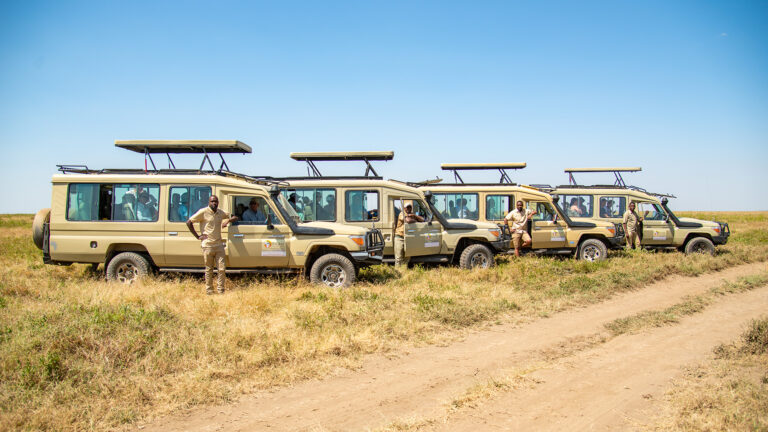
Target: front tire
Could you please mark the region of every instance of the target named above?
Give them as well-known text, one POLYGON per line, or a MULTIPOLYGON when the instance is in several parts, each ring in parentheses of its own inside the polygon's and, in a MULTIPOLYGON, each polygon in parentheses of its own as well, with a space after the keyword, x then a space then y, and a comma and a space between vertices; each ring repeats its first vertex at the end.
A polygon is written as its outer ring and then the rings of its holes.
POLYGON ((685 247, 685 253, 689 255, 690 254, 699 253, 704 254, 715 255, 715 247, 712 241, 707 238, 703 237, 696 237, 688 242, 685 247))
POLYGON ((587 239, 582 241, 578 249, 577 255, 577 259, 593 262, 606 260, 607 254, 607 248, 604 242, 596 239, 587 239))
POLYGON ((472 244, 462 251, 459 262, 460 268, 466 269, 481 268, 488 268, 494 266, 494 259, 492 251, 486 246, 482 244, 472 244))
POLYGON ((339 254, 332 253, 321 256, 313 263, 310 272, 310 281, 313 283, 327 286, 333 288, 345 288, 350 286, 356 281, 356 269, 352 262, 346 257, 339 254))
POLYGON ((132 284, 149 274, 150 268, 150 263, 145 257, 137 253, 131 252, 124 252, 115 256, 108 264, 106 268, 106 276, 108 281, 119 282, 125 284, 132 284))

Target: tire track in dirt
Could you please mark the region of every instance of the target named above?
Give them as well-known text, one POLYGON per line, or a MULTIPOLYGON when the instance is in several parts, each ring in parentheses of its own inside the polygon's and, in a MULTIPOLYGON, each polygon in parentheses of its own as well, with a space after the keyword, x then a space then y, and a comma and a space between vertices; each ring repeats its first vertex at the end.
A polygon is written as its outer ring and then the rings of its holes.
POLYGON ((550 367, 537 370, 527 375, 535 385, 505 393, 475 409, 465 409, 449 417, 445 423, 425 429, 432 431, 561 431, 607 431, 636 429, 647 423, 653 416, 653 401, 661 399, 671 380, 682 372, 681 366, 699 361, 711 354, 714 347, 737 339, 751 319, 768 314, 768 286, 753 291, 727 296, 698 314, 684 318, 678 324, 632 335, 619 336, 603 344, 563 360, 550 367))
POLYGON ((602 331, 604 323, 645 310, 666 307, 676 303, 684 296, 702 293, 727 281, 765 270, 766 263, 754 263, 734 267, 720 272, 689 278, 677 276, 590 306, 559 313, 548 318, 521 325, 506 324, 469 334, 464 340, 445 347, 432 346, 412 349, 399 357, 372 355, 366 359, 362 368, 355 371, 343 370, 336 376, 321 380, 312 380, 292 387, 249 395, 230 405, 198 408, 184 414, 168 417, 146 426, 144 430, 155 431, 242 431, 267 429, 272 431, 321 430, 362 430, 382 427, 398 419, 421 418, 444 418, 445 404, 458 393, 499 371, 545 357, 547 351, 564 349, 575 340, 582 340, 602 331))

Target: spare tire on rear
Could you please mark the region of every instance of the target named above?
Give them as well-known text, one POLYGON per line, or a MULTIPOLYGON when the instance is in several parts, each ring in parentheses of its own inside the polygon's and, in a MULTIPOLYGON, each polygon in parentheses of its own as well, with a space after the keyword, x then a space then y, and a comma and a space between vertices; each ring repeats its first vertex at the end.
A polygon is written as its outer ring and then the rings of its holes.
POLYGON ((33 241, 37 248, 42 250, 44 241, 44 224, 50 222, 50 208, 46 208, 38 211, 35 216, 33 222, 32 231, 33 241))

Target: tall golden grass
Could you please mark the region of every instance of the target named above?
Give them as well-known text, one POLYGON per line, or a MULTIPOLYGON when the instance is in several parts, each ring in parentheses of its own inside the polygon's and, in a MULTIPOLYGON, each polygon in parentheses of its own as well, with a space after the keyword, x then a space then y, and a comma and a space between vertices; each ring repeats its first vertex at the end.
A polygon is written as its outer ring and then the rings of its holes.
POLYGON ((350 290, 336 291, 314 286, 297 277, 230 277, 228 294, 213 297, 204 295, 201 278, 162 274, 130 287, 107 283, 87 266, 56 267, 44 265, 30 237, 31 215, 0 216, 0 240, 4 246, 0 255, 0 429, 83 430, 117 428, 197 404, 227 401, 249 391, 280 386, 358 364, 363 354, 389 351, 407 344, 426 344, 455 339, 466 329, 503 321, 522 322, 584 304, 598 302, 617 293, 638 288, 671 275, 695 275, 768 258, 768 213, 731 213, 714 215, 731 223, 732 240, 714 256, 687 256, 674 252, 614 252, 608 261, 593 263, 546 257, 501 258, 493 269, 468 272, 449 267, 417 268, 401 272, 385 265, 363 270, 360 283, 350 290))

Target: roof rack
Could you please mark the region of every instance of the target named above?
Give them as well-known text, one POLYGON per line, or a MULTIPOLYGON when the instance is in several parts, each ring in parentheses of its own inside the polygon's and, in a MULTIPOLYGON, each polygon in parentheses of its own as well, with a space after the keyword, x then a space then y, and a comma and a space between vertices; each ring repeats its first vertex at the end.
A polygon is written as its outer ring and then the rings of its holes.
POLYGON ((569 174, 569 183, 573 185, 578 185, 572 174, 577 172, 582 173, 588 172, 592 173, 601 172, 610 172, 614 173, 615 179, 614 185, 619 186, 626 187, 626 185, 621 174, 623 172, 638 172, 642 170, 642 167, 605 167, 597 168, 593 167, 591 168, 568 168, 563 171, 569 174))
POLYGON ((441 165, 441 169, 449 171, 453 171, 455 181, 458 183, 465 184, 458 171, 465 170, 498 170, 501 175, 499 183, 515 185, 514 184, 506 171, 508 169, 522 169, 526 167, 527 163, 446 163, 441 165))
POLYGON ((372 161, 388 161, 394 158, 394 151, 372 151, 370 152, 295 152, 290 154, 291 158, 298 161, 305 161, 308 165, 308 176, 313 178, 316 177, 323 177, 314 162, 321 161, 364 161, 366 165, 366 170, 363 178, 381 178, 370 163, 372 161))
POLYGON ((160 169, 149 172, 143 169, 108 168, 102 169, 90 169, 85 165, 57 165, 59 171, 63 173, 84 174, 126 174, 179 175, 215 175, 227 177, 233 177, 248 181, 256 184, 285 186, 289 185, 283 179, 266 176, 253 176, 221 169, 215 170, 179 169, 174 168, 168 169, 160 169))
POLYGON ((173 154, 204 154, 199 170, 202 170, 207 161, 212 171, 215 171, 213 164, 209 156, 210 153, 218 153, 221 160, 219 170, 225 169, 230 170, 222 155, 224 153, 252 153, 251 147, 244 143, 236 140, 116 140, 114 146, 139 153, 145 154, 145 171, 148 171, 147 160, 151 163, 154 171, 158 171, 151 155, 158 153, 165 153, 168 159, 169 169, 177 169, 170 155, 173 154))
MULTIPOLYGON (((651 192, 643 188, 635 186, 629 185, 622 186, 620 185, 585 185, 569 184, 567 185, 560 185, 556 187, 550 187, 550 190, 559 189, 569 189, 567 188, 576 189, 620 189, 631 190, 641 192, 649 195, 658 197, 677 198, 674 194, 667 194, 651 192)), ((544 187, 540 189, 545 190, 544 187)))

